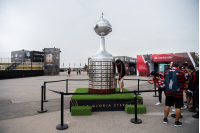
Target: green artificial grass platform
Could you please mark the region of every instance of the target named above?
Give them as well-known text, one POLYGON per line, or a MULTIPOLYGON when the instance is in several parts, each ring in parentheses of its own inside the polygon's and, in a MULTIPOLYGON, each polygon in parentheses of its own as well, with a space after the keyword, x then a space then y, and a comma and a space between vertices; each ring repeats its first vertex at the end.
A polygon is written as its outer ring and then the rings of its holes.
MULTIPOLYGON (((125 110, 127 114, 135 114, 135 105, 125 105, 125 110)), ((137 114, 142 114, 146 113, 146 106, 142 105, 137 105, 137 114)))
POLYGON ((91 115, 92 113, 91 114, 92 110, 92 107, 90 106, 72 106, 71 109, 71 116, 80 116, 91 115))
MULTIPOLYGON (((83 95, 73 95, 71 99, 72 100, 98 100, 113 99, 134 99, 134 93, 120 93, 118 94, 99 94, 83 95)), ((88 93, 88 88, 77 88, 75 92, 76 93, 88 93)), ((137 95, 137 99, 141 99, 142 97, 137 95)), ((126 89, 122 89, 125 91, 123 92, 130 92, 126 89)), ((116 88, 116 93, 119 89, 120 88, 116 88)))

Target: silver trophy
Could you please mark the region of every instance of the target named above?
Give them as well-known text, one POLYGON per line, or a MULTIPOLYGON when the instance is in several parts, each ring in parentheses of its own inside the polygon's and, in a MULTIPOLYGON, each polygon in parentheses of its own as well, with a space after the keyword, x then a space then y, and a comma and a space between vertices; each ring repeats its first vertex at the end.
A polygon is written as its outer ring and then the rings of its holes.
POLYGON ((105 41, 104 36, 108 35, 111 31, 112 33, 112 28, 111 24, 107 20, 103 18, 103 12, 101 18, 101 19, 94 24, 94 29, 96 33, 100 36, 101 36, 100 45, 99 51, 96 54, 92 55, 92 61, 112 61, 113 59, 112 55, 107 52, 105 46, 105 41))
POLYGON ((96 33, 100 36, 101 36, 100 45, 99 51, 96 54, 92 55, 92 58, 90 62, 89 63, 89 93, 98 93, 111 92, 115 92, 115 74, 113 68, 113 59, 112 55, 107 52, 105 46, 105 41, 104 36, 108 35, 112 30, 112 27, 108 21, 103 18, 103 12, 101 18, 97 23, 94 24, 94 29, 96 33))

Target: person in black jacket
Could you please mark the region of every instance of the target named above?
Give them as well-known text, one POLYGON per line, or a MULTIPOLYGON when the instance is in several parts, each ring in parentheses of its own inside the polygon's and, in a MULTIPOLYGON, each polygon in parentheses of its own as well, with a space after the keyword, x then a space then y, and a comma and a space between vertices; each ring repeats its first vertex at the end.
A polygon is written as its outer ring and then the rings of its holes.
POLYGON ((192 99, 194 95, 193 92, 196 88, 195 83, 195 79, 196 81, 195 76, 196 78, 195 74, 194 67, 191 65, 188 66, 188 71, 190 75, 188 86, 188 98, 186 106, 188 107, 190 102, 192 99))
POLYGON ((120 88, 119 92, 123 92, 124 82, 125 71, 125 67, 122 61, 118 59, 116 62, 119 75, 118 82, 120 88))

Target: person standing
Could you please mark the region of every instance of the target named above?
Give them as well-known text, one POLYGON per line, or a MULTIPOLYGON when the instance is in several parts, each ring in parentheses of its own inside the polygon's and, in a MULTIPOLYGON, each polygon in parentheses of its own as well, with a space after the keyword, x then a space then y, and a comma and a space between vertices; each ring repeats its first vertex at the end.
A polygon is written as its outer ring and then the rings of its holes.
POLYGON ((81 75, 81 72, 79 67, 79 75, 81 75))
MULTIPOLYGON (((188 97, 188 86, 190 75, 188 73, 188 63, 183 63, 183 69, 185 76, 186 80, 184 84, 184 91, 186 95, 186 101, 183 103, 187 103, 188 97)), ((185 109, 188 107, 184 105, 184 109, 185 109)))
MULTIPOLYGON (((196 78, 195 80, 196 76, 195 71, 194 72, 194 67, 191 65, 188 66, 188 71, 190 75, 188 86, 188 96, 187 105, 186 103, 185 108, 188 108, 189 105, 191 100, 192 100, 192 97, 194 97, 193 91, 196 89, 196 84, 195 86, 196 78)), ((194 106, 193 108, 195 108, 194 106)))
POLYGON ((176 111, 176 116, 174 126, 179 127, 177 126, 182 126, 182 123, 178 121, 181 115, 181 107, 183 103, 183 85, 185 81, 185 77, 184 72, 179 70, 179 63, 177 62, 173 62, 172 69, 170 70, 165 71, 164 76, 166 92, 166 101, 165 106, 163 123, 166 124, 168 123, 168 116, 170 109, 170 107, 175 105, 176 111))
POLYGON ((170 66, 165 70, 171 70, 172 68, 172 66, 173 62, 170 62, 170 66))
POLYGON ((68 76, 67 77, 69 76, 70 78, 71 70, 69 66, 68 72, 68 76))
POLYGON ((165 85, 163 80, 162 82, 161 79, 164 79, 164 76, 156 72, 152 71, 151 74, 151 75, 153 78, 151 82, 150 82, 148 78, 148 83, 153 84, 155 83, 156 87, 158 87, 159 93, 159 102, 154 105, 161 105, 162 101, 162 92, 163 90, 166 97, 165 85))
POLYGON ((78 76, 78 72, 79 72, 77 67, 77 74, 78 76))
POLYGON ((116 62, 119 76, 118 81, 118 82, 120 89, 118 92, 123 92, 124 83, 125 69, 124 63, 120 60, 118 59, 116 62))

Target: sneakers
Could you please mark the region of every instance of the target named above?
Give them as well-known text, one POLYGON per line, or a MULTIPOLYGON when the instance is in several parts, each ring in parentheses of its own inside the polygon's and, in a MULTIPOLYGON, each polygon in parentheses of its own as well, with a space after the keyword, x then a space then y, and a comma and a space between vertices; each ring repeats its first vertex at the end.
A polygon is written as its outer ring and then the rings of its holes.
POLYGON ((177 120, 174 124, 175 128, 176 127, 182 126, 182 123, 178 121, 177 120))
POLYGON ((154 104, 157 105, 161 105, 161 103, 157 102, 159 103, 154 104))
POLYGON ((168 121, 167 118, 164 118, 163 121, 164 124, 167 124, 168 121))
POLYGON ((193 118, 199 118, 199 114, 197 113, 196 115, 192 115, 193 118))
POLYGON ((182 109, 187 109, 189 107, 185 105, 182 107, 180 108, 182 109))
POLYGON ((172 112, 175 112, 176 109, 172 109, 172 112))

